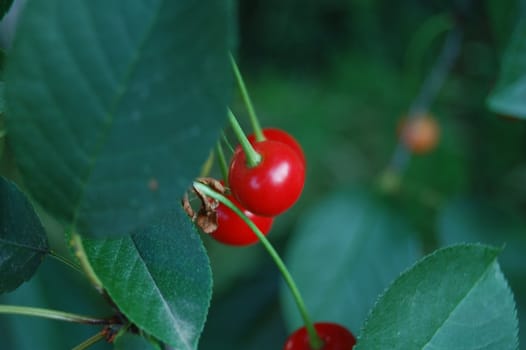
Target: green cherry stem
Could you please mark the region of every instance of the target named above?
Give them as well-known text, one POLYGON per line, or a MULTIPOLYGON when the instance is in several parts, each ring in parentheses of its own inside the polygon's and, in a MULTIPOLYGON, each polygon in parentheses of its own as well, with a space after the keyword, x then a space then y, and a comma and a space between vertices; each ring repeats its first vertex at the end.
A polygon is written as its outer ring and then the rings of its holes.
POLYGON ((75 252, 75 254, 80 264, 81 268, 84 272, 87 277, 97 291, 102 294, 104 293, 104 289, 103 284, 98 277, 94 271, 85 252, 81 236, 77 233, 73 232, 71 234, 71 244, 75 252))
POLYGON ((10 314, 30 316, 38 317, 62 321, 93 325, 105 325, 110 323, 110 321, 106 319, 102 319, 79 315, 60 311, 40 308, 20 306, 8 305, 0 305, 0 314, 10 314))
POLYGON ((221 134, 221 139, 227 147, 230 152, 230 153, 234 153, 234 149, 230 142, 229 141, 224 131, 221 134))
POLYGON ((72 350, 83 350, 87 349, 98 342, 104 339, 104 335, 103 332, 99 332, 84 341, 73 348, 72 350))
POLYGON ((265 137, 263 133, 257 117, 252 103, 245 84, 239 69, 234 58, 230 52, 230 58, 235 77, 237 82, 243 99, 248 111, 250 122, 254 131, 256 141, 260 142, 265 140, 265 137))
POLYGON ((228 108, 228 117, 234 133, 240 144, 242 148, 245 153, 247 161, 247 167, 254 167, 258 165, 261 161, 261 155, 257 153, 249 141, 232 111, 228 108))
POLYGON ((323 342, 316 331, 308 313, 303 299, 291 275, 282 259, 272 245, 265 236, 251 220, 228 199, 221 194, 214 191, 214 190, 203 184, 198 182, 194 182, 194 187, 206 195, 222 203, 236 213, 251 229, 258 238, 273 260, 281 273, 292 294, 302 318, 304 322, 312 349, 321 349, 323 342))
POLYGON ((223 149, 221 143, 222 142, 218 142, 216 146, 216 150, 218 161, 222 175, 224 182, 225 180, 225 184, 228 188, 228 168, 226 160, 223 149))

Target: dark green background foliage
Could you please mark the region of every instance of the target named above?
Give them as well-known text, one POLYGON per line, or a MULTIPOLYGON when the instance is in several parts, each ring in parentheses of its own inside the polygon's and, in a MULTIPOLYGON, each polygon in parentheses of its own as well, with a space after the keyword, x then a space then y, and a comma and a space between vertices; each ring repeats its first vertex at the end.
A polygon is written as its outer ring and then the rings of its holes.
MULTIPOLYGON (((424 323, 429 304, 406 316, 430 332, 460 332, 450 325, 466 316, 474 334, 503 336, 503 343, 486 341, 484 349, 514 348, 516 324, 506 278, 516 301, 522 349, 526 346, 526 125, 522 95, 526 89, 524 59, 524 1, 473 0, 425 1, 335 0, 239 1, 238 16, 238 60, 262 124, 286 129, 302 143, 307 157, 307 182, 301 199, 290 211, 276 219, 269 237, 289 265, 315 318, 342 322, 364 341, 379 342, 377 324, 393 324, 390 335, 403 330, 411 342, 411 329, 398 329, 392 313, 403 295, 422 301, 410 292, 417 283, 430 287, 438 280, 456 284, 461 266, 482 284, 465 282, 478 296, 474 299, 457 297, 457 314, 441 328, 424 323), (390 193, 379 190, 386 179, 383 175, 397 144, 397 129, 438 56, 449 29, 456 25, 462 33, 460 52, 437 97, 427 106, 442 128, 439 146, 428 155, 412 157, 390 193), (491 306, 484 310, 499 313, 499 324, 489 323, 491 331, 476 322, 479 302, 491 306), (438 251, 415 267, 413 263, 437 249, 461 242, 481 242, 503 248, 501 252, 484 246, 464 246, 438 251), (404 270, 404 275, 369 314, 382 291, 404 270), (460 267, 444 278, 452 260, 460 267), (496 307, 490 297, 499 296, 503 305, 496 307)), ((218 21, 229 19, 226 7, 214 12, 202 4, 199 21, 188 8, 181 22, 163 21, 170 11, 158 15, 140 10, 141 1, 121 2, 137 4, 130 11, 100 2, 65 1, 77 17, 60 16, 45 5, 62 1, 34 1, 33 13, 21 23, 21 34, 32 38, 30 42, 14 44, 7 72, 7 114, 0 114, 0 130, 7 126, 8 134, 0 137, 0 173, 18 183, 35 205, 53 249, 68 256, 63 230, 72 226, 97 234, 113 234, 105 254, 124 254, 151 276, 149 287, 200 298, 202 306, 209 301, 211 280, 202 246, 187 219, 177 214, 172 229, 161 230, 152 220, 158 209, 171 210, 200 168, 224 123, 224 103, 229 103, 248 131, 246 112, 238 95, 229 101, 230 71, 219 51, 233 41, 218 21), (197 261, 203 262, 190 281, 174 282, 161 276, 166 265, 186 272, 197 261), (113 18, 134 20, 131 42, 121 40, 113 18), (104 69, 121 74, 138 52, 140 64, 135 74, 114 82, 104 69), (70 45, 89 35, 99 43, 70 51, 70 45), (187 234, 184 247, 162 248, 163 240, 176 247, 177 234, 187 234), (59 26, 46 29, 40 9, 56 20, 59 26), (131 232, 151 233, 150 238, 137 241, 123 234, 131 232), (196 43, 195 49, 182 53, 170 46, 174 39, 179 47, 196 43), (152 84, 152 99, 140 97, 144 84, 152 84), (58 99, 68 101, 59 112, 53 102, 58 99), (160 20, 148 32, 146 18, 160 20), (206 288, 198 292, 192 281, 201 281, 206 288), (42 80, 61 83, 48 90, 42 80), (131 44, 150 33, 143 46, 131 44), (41 29, 42 35, 32 36, 32 25, 41 29), (114 249, 120 240, 128 242, 123 249, 114 249), (107 112, 98 119, 90 116, 100 110, 107 112), (130 83, 122 96, 119 83, 130 83), (97 138, 109 131, 105 145, 97 138), (192 31, 186 36, 178 32, 182 27, 192 31), (45 149, 55 152, 53 157, 42 155, 45 149), (75 31, 61 30, 73 24, 75 31), (43 50, 51 42, 55 50, 43 50)), ((280 349, 288 333, 299 326, 298 315, 274 265, 259 245, 241 249, 223 246, 201 234, 212 271, 214 295, 198 349, 280 349)), ((40 306, 95 316, 109 316, 113 311, 78 274, 47 258, 35 277, 14 292, 0 296, 0 303, 40 306)), ((6 345, 14 349, 68 349, 97 331, 88 327, 0 314, 0 329, 7 330, 6 345)), ((94 269, 117 303, 139 323, 151 333, 156 321, 143 323, 147 311, 111 273, 128 266, 110 265, 96 247, 107 243, 91 236, 94 243, 87 251, 94 269)), ((148 344, 135 335, 118 340, 117 349, 143 348, 148 344)), ((179 307, 176 293, 164 299, 169 305, 179 307)), ((154 335, 174 345, 178 342, 161 332, 154 335)), ((465 349, 474 338, 458 338, 465 349)), ((189 322, 200 329, 202 321, 198 316, 189 322)), ((158 1, 174 10, 178 2, 158 1)), ((220 177, 216 165, 211 174, 220 177)), ((102 343, 96 349, 110 347, 102 343)))
MULTIPOLYGON (((345 217, 340 216, 323 230, 321 222, 329 217, 317 213, 330 210, 333 196, 354 198, 339 192, 350 187, 373 188, 392 155, 396 142, 396 129, 438 54, 445 37, 443 22, 459 20, 463 31, 461 51, 444 86, 430 108, 442 128, 441 143, 430 155, 413 157, 405 172, 400 191, 383 202, 408 223, 410 230, 423 244, 423 254, 444 245, 459 242, 483 242, 506 246, 498 259, 518 302, 522 347, 526 339, 523 326, 526 315, 524 258, 526 230, 521 222, 526 213, 526 125, 518 119, 507 119, 487 108, 486 101, 498 78, 504 53, 521 12, 516 1, 436 1, 430 2, 404 1, 395 5, 380 1, 256 1, 240 3, 241 68, 245 70, 255 105, 264 124, 282 127, 294 134, 304 146, 308 160, 307 186, 301 200, 293 210, 278 220, 271 236, 282 249, 294 272, 295 260, 301 259, 301 249, 309 246, 330 247, 329 238, 340 237, 333 246, 337 253, 362 217, 349 209, 345 217), (465 206, 453 206, 461 197, 477 203, 493 203, 480 214, 465 206), (317 241, 302 242, 308 227, 320 225, 317 241), (450 230, 452 239, 444 240, 445 230, 450 230), (446 216, 456 215, 446 223, 446 216)), ((212 264, 221 296, 247 288, 247 277, 262 272, 245 253, 231 250, 228 263, 222 248, 210 242, 212 264), (233 262, 240 259, 249 267, 242 269, 233 262)), ((305 281, 299 276, 299 283, 307 284, 306 295, 316 294, 313 285, 325 279, 325 269, 337 268, 342 260, 330 249, 320 251, 319 272, 324 276, 305 281)), ((349 257, 347 271, 365 270, 362 283, 346 285, 348 296, 378 280, 378 274, 368 273, 370 261, 354 261, 349 257)), ((359 334, 362 319, 351 311, 338 319, 359 334)), ((255 318, 249 310, 258 310, 260 294, 251 303, 248 297, 239 301, 248 304, 235 309, 255 318)), ((289 332, 296 326, 298 317, 285 300, 284 317, 294 319, 287 327, 289 332)), ((345 299, 352 311, 359 310, 368 299, 345 299)), ((271 331, 254 321, 253 333, 272 335, 271 331)), ((382 249, 374 261, 388 271, 389 263, 385 261, 382 249)), ((215 334, 216 326, 210 322, 204 336, 215 334)), ((396 231, 386 229, 385 236, 399 237, 396 231)), ((329 304, 319 315, 329 314, 332 308, 329 304)), ((242 117, 244 110, 240 101, 237 108, 242 117)), ((395 255, 401 264, 405 254, 395 255)), ((329 301, 334 293, 320 297, 329 301)), ((303 261, 313 256, 306 252, 303 261)), ((283 287, 281 293, 288 296, 288 291, 283 287)), ((378 224, 368 230, 373 234, 378 224)), ((263 349, 254 345, 248 349, 263 349)))
MULTIPOLYGON (((14 292, 0 296, 0 303, 5 304, 35 306, 63 310, 76 313, 103 317, 111 314, 111 310, 82 276, 54 260, 46 259, 39 270, 35 277, 14 292)), ((71 349, 81 341, 93 335, 96 331, 94 327, 27 317, 2 315, 0 321, 3 337, 2 347, 9 349, 71 349)), ((100 342, 93 350, 112 349, 108 345, 100 342)))

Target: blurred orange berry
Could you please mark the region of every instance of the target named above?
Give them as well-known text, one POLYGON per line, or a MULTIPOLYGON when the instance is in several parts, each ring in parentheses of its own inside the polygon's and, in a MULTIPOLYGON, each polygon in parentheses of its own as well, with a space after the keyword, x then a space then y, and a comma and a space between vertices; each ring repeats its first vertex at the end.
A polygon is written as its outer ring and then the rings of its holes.
POLYGON ((400 128, 401 138, 406 147, 414 154, 424 154, 433 150, 436 146, 439 140, 440 134, 440 127, 435 118, 431 115, 426 113, 422 113, 410 119, 405 119, 403 120, 400 128))

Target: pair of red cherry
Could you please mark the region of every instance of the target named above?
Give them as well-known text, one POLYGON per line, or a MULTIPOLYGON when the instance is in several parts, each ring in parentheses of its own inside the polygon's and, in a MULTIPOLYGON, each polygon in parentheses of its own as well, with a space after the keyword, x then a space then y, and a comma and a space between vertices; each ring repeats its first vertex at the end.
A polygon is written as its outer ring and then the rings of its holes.
MULTIPOLYGON (((261 161, 254 167, 249 166, 244 152, 239 146, 235 151, 230 165, 228 177, 231 193, 226 195, 265 235, 269 232, 275 216, 281 214, 293 205, 299 197, 304 186, 306 161, 302 148, 294 138, 283 130, 272 128, 263 129, 264 141, 257 142, 254 134, 247 137, 255 150, 261 157, 261 161)), ((217 209, 218 228, 210 234, 216 240, 229 245, 244 246, 252 244, 259 240, 246 223, 234 212, 226 206, 220 203, 217 209)), ((323 343, 322 350, 351 350, 356 342, 354 336, 345 328, 335 323, 324 322, 313 324, 323 343)), ((290 335, 285 344, 284 350, 312 350, 306 328, 302 327, 290 335)))
MULTIPOLYGON (((227 197, 266 235, 269 231, 273 223, 274 217, 284 212, 296 202, 302 191, 305 180, 305 169, 306 163, 304 154, 300 145, 291 135, 280 129, 272 128, 267 128, 262 130, 266 140, 257 142, 254 135, 247 136, 254 149, 261 157, 260 161, 255 167, 250 167, 247 162, 247 156, 241 147, 237 147, 231 161, 228 178, 231 192, 227 197)), ((217 209, 218 228, 210 235, 216 240, 229 245, 244 246, 255 243, 259 240, 247 224, 229 208, 221 204, 217 209)))

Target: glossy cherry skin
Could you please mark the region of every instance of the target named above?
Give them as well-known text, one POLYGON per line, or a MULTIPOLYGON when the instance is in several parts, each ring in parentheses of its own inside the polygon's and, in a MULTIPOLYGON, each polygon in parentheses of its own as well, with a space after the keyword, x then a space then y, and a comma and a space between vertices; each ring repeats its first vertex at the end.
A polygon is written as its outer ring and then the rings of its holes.
MULTIPOLYGON (((276 128, 263 128, 262 131, 265 138, 269 140, 281 142, 287 145, 293 149, 297 154, 300 158, 306 167, 306 160, 305 155, 301 146, 297 140, 293 136, 286 132, 280 129, 276 128)), ((254 134, 247 136, 252 145, 256 142, 256 138, 254 134)))
MULTIPOLYGON (((320 350, 351 350, 356 343, 356 340, 352 333, 344 327, 335 323, 323 323, 322 322, 314 324, 314 327, 324 342, 324 346, 320 350)), ((307 332, 304 326, 290 335, 285 343, 284 350, 313 350, 310 346, 307 332)))
POLYGON ((231 190, 236 199, 248 210, 255 214, 262 216, 277 216, 291 207, 298 199, 303 189, 305 180, 305 166, 294 150, 282 142, 266 140, 261 142, 256 142, 253 146, 257 153, 261 155, 261 162, 252 168, 248 166, 245 153, 240 148, 235 151, 229 170, 229 182, 231 190))
MULTIPOLYGON (((250 228, 236 213, 226 206, 220 203, 216 210, 218 223, 218 228, 209 235, 219 242, 229 245, 236 246, 245 246, 253 244, 259 241, 258 237, 256 235, 250 228)), ((241 206, 233 196, 229 195, 225 196, 234 203, 262 232, 265 236, 270 230, 273 222, 273 218, 259 216, 252 213, 241 206)))

